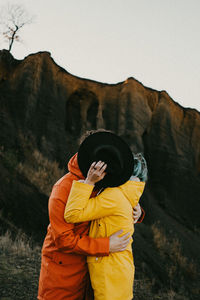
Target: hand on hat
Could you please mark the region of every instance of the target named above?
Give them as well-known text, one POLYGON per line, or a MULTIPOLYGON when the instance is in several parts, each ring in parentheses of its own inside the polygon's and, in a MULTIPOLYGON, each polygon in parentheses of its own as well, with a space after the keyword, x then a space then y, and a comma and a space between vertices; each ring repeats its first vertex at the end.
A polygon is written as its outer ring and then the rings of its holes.
POLYGON ((88 171, 87 176, 84 182, 85 183, 90 185, 94 185, 97 182, 103 179, 106 174, 105 169, 106 171, 107 164, 101 161, 96 162, 98 163, 94 162, 92 163, 89 170, 88 171))

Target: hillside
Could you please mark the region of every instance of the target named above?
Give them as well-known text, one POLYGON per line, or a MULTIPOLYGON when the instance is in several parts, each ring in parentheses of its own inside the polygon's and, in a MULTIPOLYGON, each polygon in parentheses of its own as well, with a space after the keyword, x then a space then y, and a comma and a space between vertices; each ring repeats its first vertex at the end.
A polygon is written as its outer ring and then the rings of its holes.
POLYGON ((146 280, 148 288, 156 292, 162 289, 171 290, 186 296, 190 299, 195 299, 199 292, 197 283, 200 264, 199 212, 200 204, 200 114, 197 110, 184 108, 170 98, 166 91, 157 91, 144 86, 134 78, 129 78, 125 81, 117 84, 106 84, 76 77, 70 74, 55 63, 49 52, 42 52, 30 55, 21 61, 14 59, 8 51, 2 50, 0 54, 0 137, 1 141, 0 152, 1 187, 0 194, 0 221, 2 233, 8 229, 15 233, 20 229, 40 243, 45 235, 48 219, 47 206, 49 193, 52 185, 67 169, 67 162, 71 155, 77 151, 79 137, 87 130, 101 128, 112 130, 126 140, 134 152, 143 152, 147 160, 149 172, 149 179, 141 203, 147 213, 143 224, 136 226, 134 247, 136 270, 136 279, 146 280))

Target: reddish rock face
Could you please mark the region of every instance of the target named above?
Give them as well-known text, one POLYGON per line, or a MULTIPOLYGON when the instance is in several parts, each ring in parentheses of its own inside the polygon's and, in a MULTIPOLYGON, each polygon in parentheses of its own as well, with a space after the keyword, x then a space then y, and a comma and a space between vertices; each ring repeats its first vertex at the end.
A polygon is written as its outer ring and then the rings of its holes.
POLYGON ((129 144, 134 152, 143 152, 147 158, 149 171, 149 187, 155 195, 154 200, 165 209, 170 205, 170 210, 182 217, 190 226, 198 225, 199 219, 195 207, 199 207, 200 183, 200 113, 196 110, 184 108, 172 100, 165 91, 160 92, 145 87, 134 78, 130 78, 119 84, 109 85, 75 77, 65 71, 55 64, 49 53, 45 52, 29 56, 21 61, 17 61, 5 50, 0 53, 0 67, 1 81, 0 85, 1 97, 2 126, 1 139, 5 148, 17 148, 20 143, 18 136, 20 132, 27 136, 30 135, 34 145, 50 159, 56 159, 63 166, 70 155, 77 151, 79 137, 87 130, 102 128, 112 130, 124 138, 129 144))
MULTIPOLYGON (((159 220, 169 233, 175 230, 181 241, 190 243, 194 237, 195 245, 197 241, 192 232, 199 227, 200 187, 200 114, 197 110, 184 108, 174 101, 170 97, 164 90, 160 92, 146 87, 133 78, 129 78, 125 81, 117 84, 105 84, 76 77, 70 74, 56 64, 47 52, 30 55, 21 61, 17 61, 4 49, 0 54, 0 75, 1 127, 0 136, 4 151, 12 151, 17 152, 17 160, 22 161, 31 156, 31 149, 37 149, 50 160, 57 160, 62 168, 65 165, 69 157, 77 151, 79 138, 87 130, 103 128, 113 131, 126 140, 134 152, 143 152, 147 160, 149 172, 149 178, 143 198, 142 203, 146 211, 145 226, 149 226, 159 220), (26 145, 23 144, 26 139, 26 145)), ((1 193, 4 199, 1 203, 4 218, 14 215, 10 193, 10 189, 6 189, 1 193), (9 205, 6 204, 9 198, 9 205)), ((16 181, 31 189, 29 182, 16 174, 16 181)), ((16 216, 12 221, 18 226, 26 227, 16 216)), ((24 194, 24 188, 18 190, 19 199, 29 196, 24 194)), ((197 251, 191 248, 186 252, 196 255, 197 251)), ((3 172, 12 172, 3 164, 3 172)), ((37 229, 30 224, 31 232, 37 229)), ((24 207, 22 212, 27 213, 28 208, 24 207)), ((45 213, 41 213, 40 224, 45 213)), ((44 201, 43 210, 45 210, 46 201, 44 201)), ((36 193, 37 187, 34 187, 36 193)))

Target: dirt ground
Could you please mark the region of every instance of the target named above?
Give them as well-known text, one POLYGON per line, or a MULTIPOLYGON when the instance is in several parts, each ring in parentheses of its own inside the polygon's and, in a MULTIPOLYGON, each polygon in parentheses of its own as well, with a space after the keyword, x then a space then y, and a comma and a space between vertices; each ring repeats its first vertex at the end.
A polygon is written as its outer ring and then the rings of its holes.
POLYGON ((40 265, 40 257, 39 253, 35 253, 30 257, 18 256, 11 254, 6 256, 4 255, 0 255, 0 300, 15 300, 22 299, 31 300, 37 298, 37 292, 38 280, 40 265))
MULTIPOLYGON (((13 241, 9 233, 7 233, 0 237, 0 300, 36 300, 37 298, 38 283, 40 268, 41 252, 41 248, 37 246, 32 247, 31 244, 23 234, 19 233, 15 240, 13 241)), ((194 300, 199 299, 193 297, 189 298, 179 294, 171 290, 165 290, 164 288, 155 294, 152 292, 150 278, 148 279, 140 278, 142 279, 136 279, 134 285, 134 300, 194 300)))

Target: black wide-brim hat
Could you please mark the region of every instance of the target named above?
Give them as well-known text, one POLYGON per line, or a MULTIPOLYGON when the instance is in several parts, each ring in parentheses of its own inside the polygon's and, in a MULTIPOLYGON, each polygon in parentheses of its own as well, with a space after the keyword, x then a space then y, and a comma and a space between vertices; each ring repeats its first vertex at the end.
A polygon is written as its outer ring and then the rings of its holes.
POLYGON ((131 176, 133 172, 134 162, 133 155, 127 143, 120 137, 113 133, 109 132, 97 132, 88 136, 82 143, 79 148, 78 153, 78 165, 85 178, 91 165, 94 161, 98 162, 99 160, 103 161, 107 164, 106 175, 103 180, 100 181, 95 185, 100 188, 103 187, 115 187, 121 185, 127 181, 131 176))

